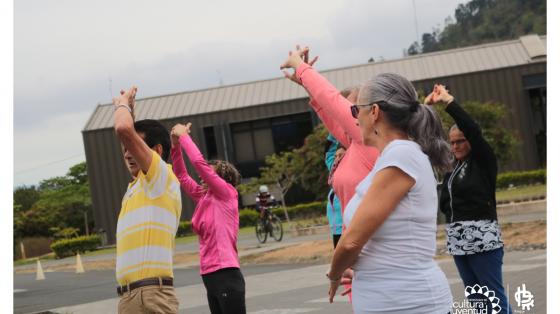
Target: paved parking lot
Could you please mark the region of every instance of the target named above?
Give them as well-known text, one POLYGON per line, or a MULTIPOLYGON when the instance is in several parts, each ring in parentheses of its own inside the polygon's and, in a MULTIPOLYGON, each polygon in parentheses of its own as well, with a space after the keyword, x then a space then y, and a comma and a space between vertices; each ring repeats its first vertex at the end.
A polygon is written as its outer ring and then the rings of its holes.
MULTIPOLYGON (((326 298, 328 286, 324 274, 329 265, 311 265, 275 265, 245 266, 242 270, 246 278, 247 290, 247 303, 248 313, 259 314, 324 313, 351 313, 351 306, 345 297, 338 297, 334 304, 329 304, 326 298)), ((46 273, 47 281, 34 281, 34 274, 14 275, 14 313, 30 313, 43 310, 51 310, 57 313, 116 313, 118 299, 114 291, 114 273, 110 271, 92 271, 84 274, 64 273, 46 273)), ((546 313, 546 250, 507 252, 505 256, 504 271, 504 282, 509 291, 510 302, 514 309, 518 309, 514 296, 516 289, 523 284, 534 295, 535 306, 529 313, 546 313)), ((177 294, 181 303, 180 308, 181 313, 208 313, 205 292, 196 268, 176 269, 177 294)), ((440 261, 440 266, 447 275, 455 301, 463 300, 464 290, 452 260, 447 259, 440 261)))

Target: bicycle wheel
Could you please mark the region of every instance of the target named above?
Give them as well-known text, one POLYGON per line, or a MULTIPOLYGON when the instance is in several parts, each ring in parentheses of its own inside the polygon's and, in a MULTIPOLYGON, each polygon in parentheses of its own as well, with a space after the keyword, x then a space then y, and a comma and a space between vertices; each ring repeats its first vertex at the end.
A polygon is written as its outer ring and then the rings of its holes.
POLYGON ((271 221, 271 228, 270 232, 272 237, 277 241, 281 241, 283 237, 283 229, 281 221, 277 216, 273 216, 272 220, 271 221))
POLYGON ((257 239, 259 243, 265 243, 267 239, 267 233, 265 227, 260 219, 258 219, 255 227, 256 235, 257 239))

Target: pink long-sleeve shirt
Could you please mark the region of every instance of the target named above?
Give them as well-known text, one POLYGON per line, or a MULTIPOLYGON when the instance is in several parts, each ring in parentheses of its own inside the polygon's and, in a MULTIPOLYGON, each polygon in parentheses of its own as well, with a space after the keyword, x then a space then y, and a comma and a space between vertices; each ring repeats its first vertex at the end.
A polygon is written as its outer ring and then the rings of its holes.
POLYGON ((231 267, 240 268, 237 247, 237 239, 239 228, 238 193, 234 187, 221 178, 207 162, 189 135, 184 135, 179 138, 180 144, 171 149, 171 153, 173 164, 173 170, 180 183, 183 190, 196 204, 195 210, 192 219, 192 227, 199 239, 200 255, 200 274, 202 275, 214 272, 220 269, 231 267), (193 179, 188 173, 182 157, 181 147, 184 149, 191 163, 201 178, 209 186, 206 190, 193 179))
POLYGON ((338 166, 333 176, 333 189, 341 202, 343 211, 355 192, 356 187, 368 173, 372 170, 379 153, 376 148, 364 145, 362 138, 360 129, 357 125, 357 120, 352 117, 350 109, 352 103, 342 96, 336 88, 314 69, 307 64, 303 63, 296 69, 296 76, 301 80, 302 84, 312 98, 310 105, 314 110, 330 132, 347 150, 344 157, 338 166))

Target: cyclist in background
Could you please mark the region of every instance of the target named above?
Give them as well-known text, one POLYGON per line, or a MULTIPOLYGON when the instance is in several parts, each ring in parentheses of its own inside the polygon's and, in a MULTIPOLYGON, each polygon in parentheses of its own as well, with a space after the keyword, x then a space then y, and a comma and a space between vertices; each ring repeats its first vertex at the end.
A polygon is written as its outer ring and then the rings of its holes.
POLYGON ((273 195, 270 193, 268 187, 265 185, 261 185, 259 188, 259 192, 256 197, 256 208, 258 212, 259 210, 260 215, 260 219, 262 220, 264 219, 265 209, 269 207, 276 206, 277 202, 273 195))

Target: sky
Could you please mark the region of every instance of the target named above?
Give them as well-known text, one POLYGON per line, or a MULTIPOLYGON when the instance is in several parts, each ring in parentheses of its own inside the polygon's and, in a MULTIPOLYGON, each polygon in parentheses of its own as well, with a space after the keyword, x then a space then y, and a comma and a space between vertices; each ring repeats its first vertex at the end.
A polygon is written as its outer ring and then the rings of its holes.
POLYGON ((279 67, 295 44, 309 45, 312 55, 320 55, 316 67, 321 70, 365 63, 371 56, 376 60, 401 58, 405 49, 425 32, 431 32, 434 27, 443 28, 446 18, 452 17, 458 4, 468 2, 459 0, 413 0, 377 1, 356 0, 302 1, 142 1, 116 1, 14 0, 14 186, 37 184, 43 179, 65 175, 70 166, 85 160, 81 131, 97 105, 109 103, 120 89, 137 85, 139 98, 256 80, 283 77, 279 67), (418 32, 415 26, 414 6, 416 10, 418 32))

